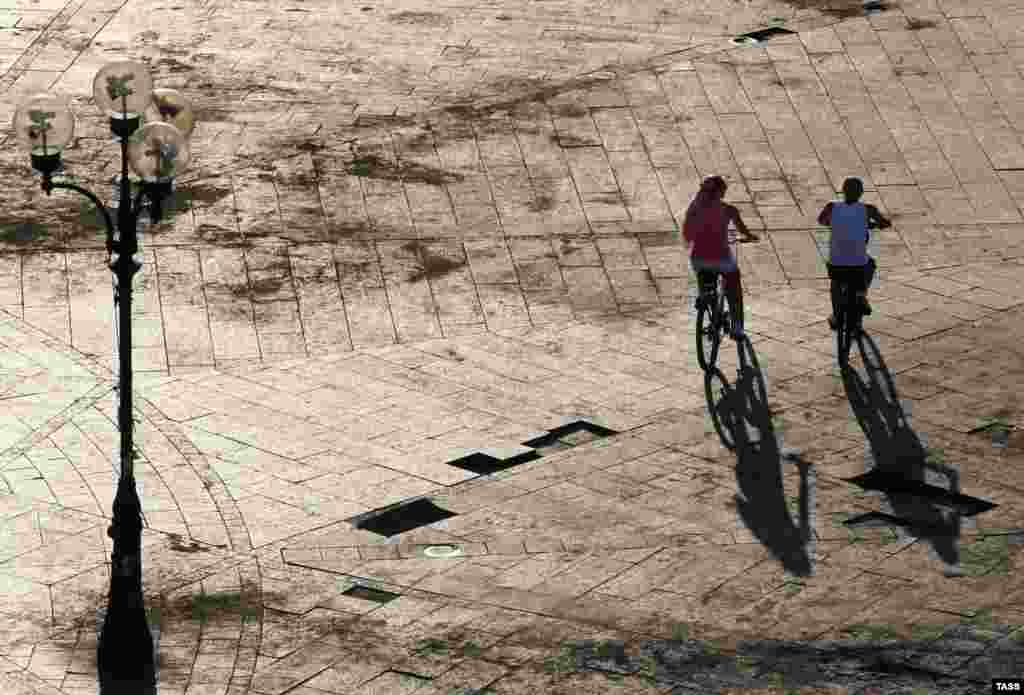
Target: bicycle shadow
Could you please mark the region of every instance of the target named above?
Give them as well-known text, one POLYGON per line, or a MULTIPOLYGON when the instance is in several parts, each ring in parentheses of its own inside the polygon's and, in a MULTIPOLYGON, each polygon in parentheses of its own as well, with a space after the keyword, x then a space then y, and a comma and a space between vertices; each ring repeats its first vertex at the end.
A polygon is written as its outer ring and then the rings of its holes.
MULTIPOLYGON (((936 476, 944 477, 948 491, 959 493, 959 474, 954 468, 929 459, 928 451, 909 423, 899 399, 891 373, 887 369, 877 345, 866 332, 862 331, 857 340, 867 380, 851 365, 841 370, 847 397, 856 418, 867 439, 871 462, 865 466, 865 474, 872 470, 890 474, 898 474, 904 481, 937 484, 936 476)), ((898 518, 904 531, 911 536, 924 539, 947 566, 947 573, 959 564, 959 540, 961 528, 961 514, 953 509, 945 509, 915 494, 880 492, 886 513, 898 518)))
POLYGON ((705 372, 705 389, 708 409, 723 444, 737 455, 735 471, 739 491, 735 497, 736 511, 743 523, 758 540, 783 566, 788 573, 801 577, 813 575, 812 553, 809 547, 814 539, 812 512, 813 473, 811 464, 796 458, 800 479, 798 502, 798 521, 794 521, 787 504, 782 474, 782 456, 769 411, 765 383, 752 345, 745 339, 738 344, 739 366, 737 383, 732 386, 717 368, 705 372))

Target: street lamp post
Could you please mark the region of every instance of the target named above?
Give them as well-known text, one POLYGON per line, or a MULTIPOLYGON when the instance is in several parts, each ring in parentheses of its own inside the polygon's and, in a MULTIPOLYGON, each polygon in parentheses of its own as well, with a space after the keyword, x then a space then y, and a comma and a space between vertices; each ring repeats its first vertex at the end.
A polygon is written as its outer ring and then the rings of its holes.
POLYGON ((30 148, 32 167, 42 175, 41 189, 49 196, 54 188, 72 189, 90 200, 102 214, 107 228, 106 246, 116 284, 114 299, 118 312, 120 472, 108 534, 112 539, 111 576, 107 608, 99 639, 97 659, 101 695, 154 695, 157 687, 153 639, 146 619, 141 574, 142 513, 134 476, 131 303, 133 277, 142 265, 134 258, 138 250, 137 225, 145 196, 152 222, 160 221, 163 200, 172 190, 174 176, 187 166, 190 154, 187 140, 195 121, 190 103, 175 90, 154 90, 145 64, 120 60, 101 69, 94 80, 94 96, 98 106, 108 114, 112 132, 121 145, 122 161, 116 229, 107 208, 93 193, 69 181, 53 177, 61 168, 61 153, 74 134, 74 117, 66 97, 42 94, 28 98, 17 110, 13 122, 17 137, 30 148), (128 174, 129 162, 143 183, 133 202, 128 174))

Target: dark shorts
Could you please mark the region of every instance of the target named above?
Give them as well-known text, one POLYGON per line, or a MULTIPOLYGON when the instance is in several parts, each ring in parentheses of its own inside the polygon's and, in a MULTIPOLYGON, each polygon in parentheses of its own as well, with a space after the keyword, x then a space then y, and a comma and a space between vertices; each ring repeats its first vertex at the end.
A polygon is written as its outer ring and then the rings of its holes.
POLYGON ((698 285, 701 289, 710 286, 715 286, 717 282, 717 277, 720 273, 724 279, 724 286, 727 291, 732 290, 739 287, 740 281, 740 273, 737 267, 731 271, 727 271, 703 269, 697 269, 698 285))
POLYGON ((877 266, 875 260, 869 256, 868 263, 862 266, 836 266, 826 263, 829 277, 832 281, 841 278, 854 287, 856 291, 863 291, 871 285, 873 280, 877 266))

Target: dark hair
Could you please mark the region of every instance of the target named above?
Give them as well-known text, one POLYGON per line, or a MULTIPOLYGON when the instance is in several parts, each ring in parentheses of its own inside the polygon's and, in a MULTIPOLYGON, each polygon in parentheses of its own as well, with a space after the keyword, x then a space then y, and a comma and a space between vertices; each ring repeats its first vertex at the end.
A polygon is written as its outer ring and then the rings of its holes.
POLYGON ((860 178, 852 177, 846 179, 843 184, 843 192, 844 196, 847 201, 855 201, 860 198, 864 191, 863 183, 860 178))
POLYGON ((701 185, 701 189, 708 192, 713 191, 719 192, 726 189, 727 185, 723 177, 716 175, 705 178, 701 185))

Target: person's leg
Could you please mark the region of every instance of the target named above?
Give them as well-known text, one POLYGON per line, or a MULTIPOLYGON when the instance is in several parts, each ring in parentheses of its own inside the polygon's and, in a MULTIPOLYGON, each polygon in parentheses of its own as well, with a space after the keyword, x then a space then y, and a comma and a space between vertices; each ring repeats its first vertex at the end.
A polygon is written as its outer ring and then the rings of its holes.
POLYGON ((828 318, 828 321, 830 328, 835 329, 836 302, 836 294, 837 286, 835 268, 829 263, 826 262, 827 271, 830 282, 830 300, 832 308, 832 312, 828 318))
POLYGON ((874 259, 869 256, 868 262, 864 267, 862 277, 863 286, 859 294, 863 304, 865 315, 869 315, 873 312, 867 299, 868 290, 873 280, 875 274, 876 266, 874 259))
POLYGON ((733 319, 733 330, 734 336, 742 337, 744 333, 744 312, 741 279, 739 269, 737 268, 723 274, 725 279, 725 287, 731 315, 733 319))

